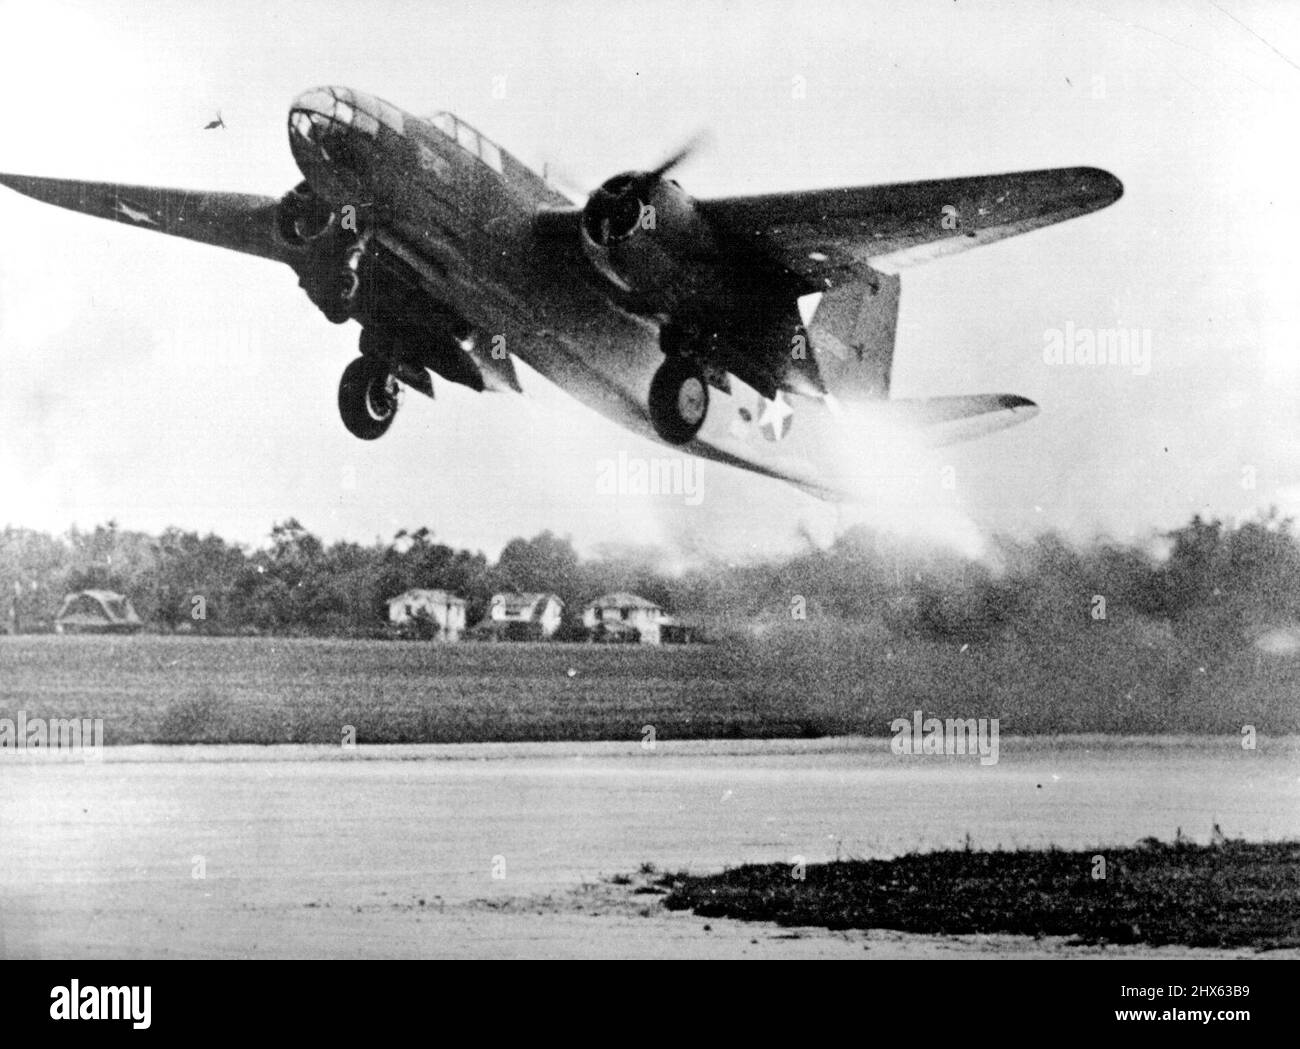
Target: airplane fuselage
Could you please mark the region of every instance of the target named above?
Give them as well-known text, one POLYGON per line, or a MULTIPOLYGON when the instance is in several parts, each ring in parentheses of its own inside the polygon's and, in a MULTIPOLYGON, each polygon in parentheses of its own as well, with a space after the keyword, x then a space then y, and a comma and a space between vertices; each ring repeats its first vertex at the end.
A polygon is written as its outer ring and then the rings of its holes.
MULTIPOLYGON (((290 115, 290 145, 306 180, 337 210, 353 206, 391 241, 387 246, 425 274, 431 310, 450 306, 478 332, 478 360, 492 367, 491 349, 503 349, 601 414, 647 439, 659 440, 646 409, 648 389, 663 358, 656 323, 621 307, 618 292, 587 260, 578 241, 538 236, 537 210, 570 202, 508 153, 488 143, 492 165, 481 156, 484 139, 446 113, 435 119, 448 123, 451 133, 359 92, 336 88, 300 97, 290 115), (376 129, 351 126, 334 133, 300 133, 304 111, 328 119, 325 109, 342 101, 354 111, 374 113, 376 129)), ((763 426, 769 402, 746 384, 732 379, 729 392, 715 390, 706 426, 684 448, 692 454, 789 481, 824 496, 833 486, 825 474, 825 443, 834 419, 825 402, 801 401, 797 426, 763 426)))
POLYGON ((1119 200, 1124 187, 1109 171, 1084 167, 710 199, 691 198, 669 174, 691 151, 683 148, 652 169, 623 172, 603 181, 582 207, 573 204, 515 158, 449 112, 419 119, 373 96, 335 86, 307 91, 289 109, 289 145, 306 181, 279 198, 0 173, 0 184, 48 204, 286 264, 329 322, 361 324, 360 351, 340 380, 338 407, 344 426, 363 441, 382 437, 396 416, 400 383, 433 397, 433 375, 478 391, 520 391, 517 361, 631 432, 690 454, 778 478, 821 496, 851 498, 872 488, 870 463, 890 460, 893 447, 968 439, 1022 422, 1038 412, 1031 400, 1007 393, 898 399, 889 391, 899 311, 899 269, 1090 213, 1119 200), (803 299, 815 293, 820 300, 806 318, 803 299))

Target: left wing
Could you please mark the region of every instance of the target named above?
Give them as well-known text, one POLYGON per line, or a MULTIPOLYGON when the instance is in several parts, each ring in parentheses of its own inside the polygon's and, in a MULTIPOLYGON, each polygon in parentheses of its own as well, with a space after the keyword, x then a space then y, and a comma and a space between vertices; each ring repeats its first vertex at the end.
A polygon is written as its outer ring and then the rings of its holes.
POLYGON ((247 194, 218 193, 0 174, 0 183, 27 196, 62 208, 289 264, 295 253, 276 233, 278 201, 273 198, 247 194))
POLYGON ((872 270, 891 273, 908 266, 1010 237, 1104 208, 1121 197, 1124 188, 1119 180, 1102 169, 1081 167, 963 178, 696 201, 711 225, 749 243, 820 290, 870 278, 872 270))

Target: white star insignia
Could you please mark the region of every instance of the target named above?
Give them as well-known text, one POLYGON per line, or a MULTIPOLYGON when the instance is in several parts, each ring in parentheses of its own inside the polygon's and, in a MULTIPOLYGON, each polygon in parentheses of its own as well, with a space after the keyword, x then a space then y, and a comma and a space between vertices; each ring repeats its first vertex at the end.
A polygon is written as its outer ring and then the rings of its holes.
POLYGON ((758 424, 765 438, 771 441, 779 441, 787 435, 791 426, 794 413, 792 408, 784 399, 782 392, 778 391, 774 399, 770 401, 760 398, 760 407, 758 424))

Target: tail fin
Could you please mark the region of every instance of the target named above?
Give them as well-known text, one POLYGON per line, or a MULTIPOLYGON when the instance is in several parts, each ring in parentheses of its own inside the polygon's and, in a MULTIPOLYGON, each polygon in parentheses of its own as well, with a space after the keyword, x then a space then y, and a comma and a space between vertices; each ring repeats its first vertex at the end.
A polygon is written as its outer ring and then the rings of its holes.
POLYGON ((882 399, 888 397, 896 334, 900 287, 900 277, 871 271, 870 280, 841 286, 824 293, 811 320, 809 331, 821 374, 827 389, 834 397, 844 402, 882 399))
POLYGON ((846 404, 888 400, 882 408, 892 416, 925 433, 927 442, 937 446, 971 439, 1026 421, 1038 414, 1038 406, 1026 398, 1006 394, 952 396, 888 401, 898 317, 900 276, 870 271, 870 280, 842 286, 824 293, 807 327, 825 388, 835 400, 846 404))

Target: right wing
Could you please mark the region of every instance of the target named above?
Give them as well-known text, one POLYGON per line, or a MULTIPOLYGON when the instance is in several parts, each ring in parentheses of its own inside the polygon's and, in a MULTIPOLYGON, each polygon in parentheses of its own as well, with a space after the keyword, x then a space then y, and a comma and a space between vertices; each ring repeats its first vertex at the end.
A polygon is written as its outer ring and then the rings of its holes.
POLYGON ((278 200, 251 194, 218 193, 0 174, 0 183, 34 199, 66 209, 289 264, 297 255, 277 234, 278 200))
POLYGON ((696 201, 710 224, 749 244, 821 290, 873 278, 872 271, 894 272, 900 268, 1034 230, 1106 207, 1123 195, 1120 180, 1102 169, 1081 167, 895 184, 773 194, 696 201))

